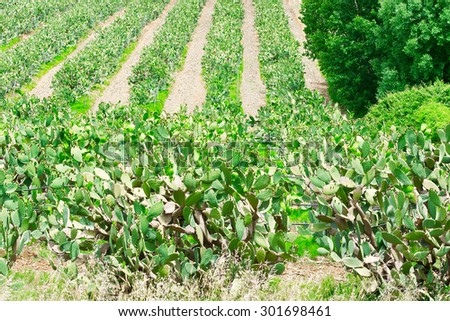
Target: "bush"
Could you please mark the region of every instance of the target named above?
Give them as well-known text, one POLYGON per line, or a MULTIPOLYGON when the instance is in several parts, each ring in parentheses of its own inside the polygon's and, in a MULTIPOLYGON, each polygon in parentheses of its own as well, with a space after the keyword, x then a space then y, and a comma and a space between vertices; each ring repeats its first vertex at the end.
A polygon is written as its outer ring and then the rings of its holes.
POLYGON ((423 122, 432 133, 437 129, 442 129, 450 122, 447 116, 450 109, 450 85, 438 82, 433 85, 424 87, 414 87, 402 92, 389 95, 372 107, 366 117, 369 123, 378 127, 381 123, 388 127, 394 125, 401 130, 410 127, 420 129, 423 122))
POLYGON ((450 124, 450 107, 440 103, 432 102, 428 102, 421 106, 414 114, 417 124, 426 124, 426 131, 433 136, 433 140, 438 138, 436 131, 439 129, 445 128, 446 125, 450 124))

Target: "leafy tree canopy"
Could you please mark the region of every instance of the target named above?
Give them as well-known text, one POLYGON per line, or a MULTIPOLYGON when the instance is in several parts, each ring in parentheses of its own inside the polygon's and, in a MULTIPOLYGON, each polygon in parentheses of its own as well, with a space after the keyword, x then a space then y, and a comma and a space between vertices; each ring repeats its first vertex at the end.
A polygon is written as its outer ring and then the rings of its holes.
POLYGON ((321 68, 328 80, 332 99, 347 107, 357 115, 364 114, 369 106, 388 93, 404 90, 408 86, 440 80, 450 82, 450 2, 441 0, 427 1, 399 0, 366 0, 362 1, 324 0, 304 0, 302 12, 304 19, 308 41, 307 47, 311 55, 319 60, 321 68))

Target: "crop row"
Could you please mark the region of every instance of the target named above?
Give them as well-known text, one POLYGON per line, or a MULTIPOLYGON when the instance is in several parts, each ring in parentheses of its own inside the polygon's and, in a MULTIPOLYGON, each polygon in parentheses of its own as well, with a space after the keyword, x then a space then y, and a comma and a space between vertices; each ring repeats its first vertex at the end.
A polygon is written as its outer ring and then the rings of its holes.
POLYGON ((290 137, 294 132, 278 124, 299 124, 295 131, 297 136, 310 135, 308 139, 312 143, 320 139, 327 129, 323 126, 316 126, 316 124, 331 123, 336 110, 324 104, 319 95, 311 93, 304 86, 304 74, 299 44, 289 29, 288 17, 284 11, 282 0, 255 0, 256 18, 255 22, 259 37, 260 45, 260 53, 259 57, 262 77, 267 87, 267 105, 259 110, 258 118, 260 127, 265 133, 261 135, 270 139, 290 141, 295 137, 290 137))
POLYGON ((297 92, 301 92, 304 88, 303 66, 299 49, 299 44, 295 39, 289 28, 288 22, 288 18, 283 9, 282 0, 253 0, 256 10, 256 17, 255 24, 259 36, 260 46, 260 53, 259 58, 261 65, 261 70, 262 76, 268 91, 267 95, 269 105, 274 103, 278 104, 290 101, 290 96, 297 92))
POLYGON ((14 1, 2 2, 0 5, 1 19, 2 23, 0 27, 0 35, 1 33, 0 44, 3 47, 9 47, 19 40, 18 37, 29 32, 37 27, 40 23, 45 21, 55 15, 62 13, 76 2, 75 0, 67 1, 61 0, 33 1, 21 0, 19 1, 14 1))
POLYGON ((183 61, 184 52, 195 28, 202 9, 206 1, 204 0, 180 0, 171 12, 170 12, 164 25, 156 36, 154 42, 144 52, 137 66, 133 69, 133 73, 129 80, 132 87, 131 98, 132 103, 142 106, 150 107, 162 103, 157 101, 168 90, 172 80, 172 76, 173 72, 180 68, 183 61))
POLYGON ((67 102, 72 103, 81 96, 86 94, 91 90, 94 85, 101 84, 114 73, 117 69, 118 64, 125 50, 137 37, 145 25, 159 16, 168 2, 168 0, 148 1, 140 0, 134 2, 127 7, 124 17, 118 19, 110 26, 100 31, 96 39, 89 44, 86 48, 72 59, 66 62, 63 67, 55 76, 53 83, 55 90, 55 95, 67 102))
POLYGON ((53 19, 35 34, 29 38, 21 42, 18 46, 0 54, 0 98, 4 98, 7 93, 20 88, 25 84, 30 81, 32 76, 38 72, 43 64, 50 62, 56 57, 75 45, 81 37, 85 36, 90 29, 109 15, 118 10, 123 4, 124 0, 107 0, 101 3, 97 1, 80 1, 63 15, 53 19))
POLYGON ((205 80, 207 91, 206 103, 203 109, 214 108, 218 108, 222 110, 229 109, 233 111, 241 111, 241 104, 239 94, 239 82, 240 70, 243 62, 242 31, 242 27, 244 14, 241 0, 219 0, 216 5, 213 20, 213 24, 207 38, 208 42, 205 48, 205 54, 202 61, 203 69, 203 79, 205 80))
POLYGON ((222 252, 238 253, 256 263, 268 261, 281 270, 280 262, 295 252, 296 236, 286 232, 288 227, 287 208, 295 204, 310 212, 311 230, 320 240, 322 253, 332 253, 332 257, 364 276, 393 277, 399 273, 409 275, 412 270, 421 282, 438 279, 447 282, 450 228, 449 166, 450 162, 450 126, 439 134, 441 142, 435 144, 421 132, 387 132, 373 135, 362 121, 354 122, 347 120, 330 106, 320 109, 322 98, 305 94, 305 100, 293 102, 290 108, 311 109, 320 114, 313 125, 304 125, 312 119, 297 119, 285 124, 282 140, 266 140, 269 119, 263 119, 259 127, 243 117, 236 117, 232 123, 226 113, 219 110, 191 115, 179 114, 162 119, 139 107, 128 106, 111 109, 105 104, 97 115, 74 116, 55 102, 20 101, 3 114, 0 141, 0 203, 2 207, 0 218, 0 247, 8 259, 0 260, 5 265, 28 242, 35 238, 43 238, 55 243, 58 249, 75 259, 80 252, 101 254, 124 274, 138 269, 161 275, 173 272, 184 277, 194 275, 197 270, 207 269, 222 252), (95 230, 96 237, 90 236, 89 230, 95 230))

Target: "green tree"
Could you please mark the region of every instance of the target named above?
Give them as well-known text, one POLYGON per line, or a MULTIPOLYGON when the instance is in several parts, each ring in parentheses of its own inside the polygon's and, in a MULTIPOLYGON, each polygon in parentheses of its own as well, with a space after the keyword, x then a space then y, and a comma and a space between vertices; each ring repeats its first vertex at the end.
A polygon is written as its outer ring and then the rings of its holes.
POLYGON ((311 56, 318 59, 322 71, 325 75, 329 84, 329 92, 332 99, 358 114, 361 106, 367 106, 375 101, 374 92, 376 92, 377 85, 371 61, 374 57, 375 40, 370 32, 376 25, 375 19, 378 6, 378 0, 361 0, 357 1, 331 0, 304 0, 302 12, 304 22, 306 26, 307 48, 311 56))
POLYGON ((402 91, 409 85, 414 85, 422 83, 429 83, 436 80, 449 81, 450 55, 450 3, 446 0, 410 1, 398 0, 383 0, 378 13, 378 26, 374 31, 374 37, 376 41, 376 51, 380 53, 372 61, 372 65, 375 71, 375 76, 378 80, 377 96, 382 97, 391 92, 402 91))
POLYGON ((368 107, 388 93, 404 90, 407 86, 433 82, 437 80, 450 81, 450 2, 446 0, 430 0, 426 1, 412 0, 304 0, 302 12, 306 26, 307 48, 312 56, 318 59, 320 66, 328 81, 331 98, 358 115, 365 113, 368 107))

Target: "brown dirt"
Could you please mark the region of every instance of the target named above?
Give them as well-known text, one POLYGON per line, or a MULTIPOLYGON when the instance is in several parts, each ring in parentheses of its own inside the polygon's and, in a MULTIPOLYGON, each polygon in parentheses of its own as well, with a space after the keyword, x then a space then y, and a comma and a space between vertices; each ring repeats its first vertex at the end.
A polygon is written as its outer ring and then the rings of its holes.
POLYGON ((255 10, 251 0, 243 0, 245 15, 242 29, 243 35, 242 44, 244 49, 243 54, 243 62, 244 66, 240 90, 243 110, 248 115, 256 116, 259 108, 266 105, 266 88, 261 79, 259 60, 258 61, 259 51, 259 40, 257 32, 254 25, 255 23, 255 10))
POLYGON ((309 58, 305 56, 304 42, 306 42, 306 37, 304 32, 305 26, 299 18, 299 11, 301 6, 302 0, 283 0, 285 11, 289 18, 289 26, 294 36, 301 45, 301 51, 303 55, 302 61, 304 66, 305 78, 305 86, 312 91, 317 90, 321 94, 329 101, 330 99, 328 93, 328 85, 325 79, 321 73, 317 61, 309 58))
POLYGON ((208 0, 203 9, 191 41, 188 46, 188 49, 183 69, 175 74, 175 81, 168 98, 165 104, 164 111, 168 113, 174 113, 179 111, 181 106, 187 106, 187 111, 192 112, 197 107, 202 107, 206 100, 206 87, 201 75, 202 71, 202 58, 204 54, 204 48, 207 42, 207 35, 212 25, 214 9, 217 0, 208 0))
POLYGON ((30 95, 35 96, 41 99, 46 98, 52 95, 53 91, 52 85, 52 81, 55 75, 63 66, 66 61, 74 57, 86 47, 89 43, 95 39, 99 30, 107 27, 113 23, 116 19, 123 16, 126 10, 122 9, 122 10, 109 17, 108 19, 98 24, 94 30, 83 40, 79 43, 77 47, 71 54, 67 56, 66 60, 54 67, 38 80, 36 86, 30 91, 30 95))
POLYGON ((345 281, 348 273, 343 266, 339 264, 322 257, 318 257, 317 259, 313 260, 304 257, 295 262, 290 262, 286 263, 286 268, 282 275, 282 278, 288 281, 297 280, 304 282, 309 282, 320 283, 325 277, 331 276, 337 281, 345 281))
POLYGON ((24 272, 30 270, 40 272, 52 272, 53 269, 48 260, 39 256, 39 245, 35 244, 30 246, 25 246, 21 254, 17 257, 12 266, 12 270, 16 272, 24 272))
POLYGON ((127 60, 122 66, 119 72, 113 77, 109 86, 104 91, 99 98, 96 99, 91 111, 96 112, 100 103, 105 102, 109 102, 113 104, 118 104, 125 105, 129 103, 130 95, 130 88, 128 80, 132 73, 133 68, 139 61, 144 48, 151 44, 157 31, 158 31, 165 22, 168 14, 176 4, 177 0, 171 0, 164 10, 160 17, 146 25, 143 29, 140 35, 135 48, 127 60))

